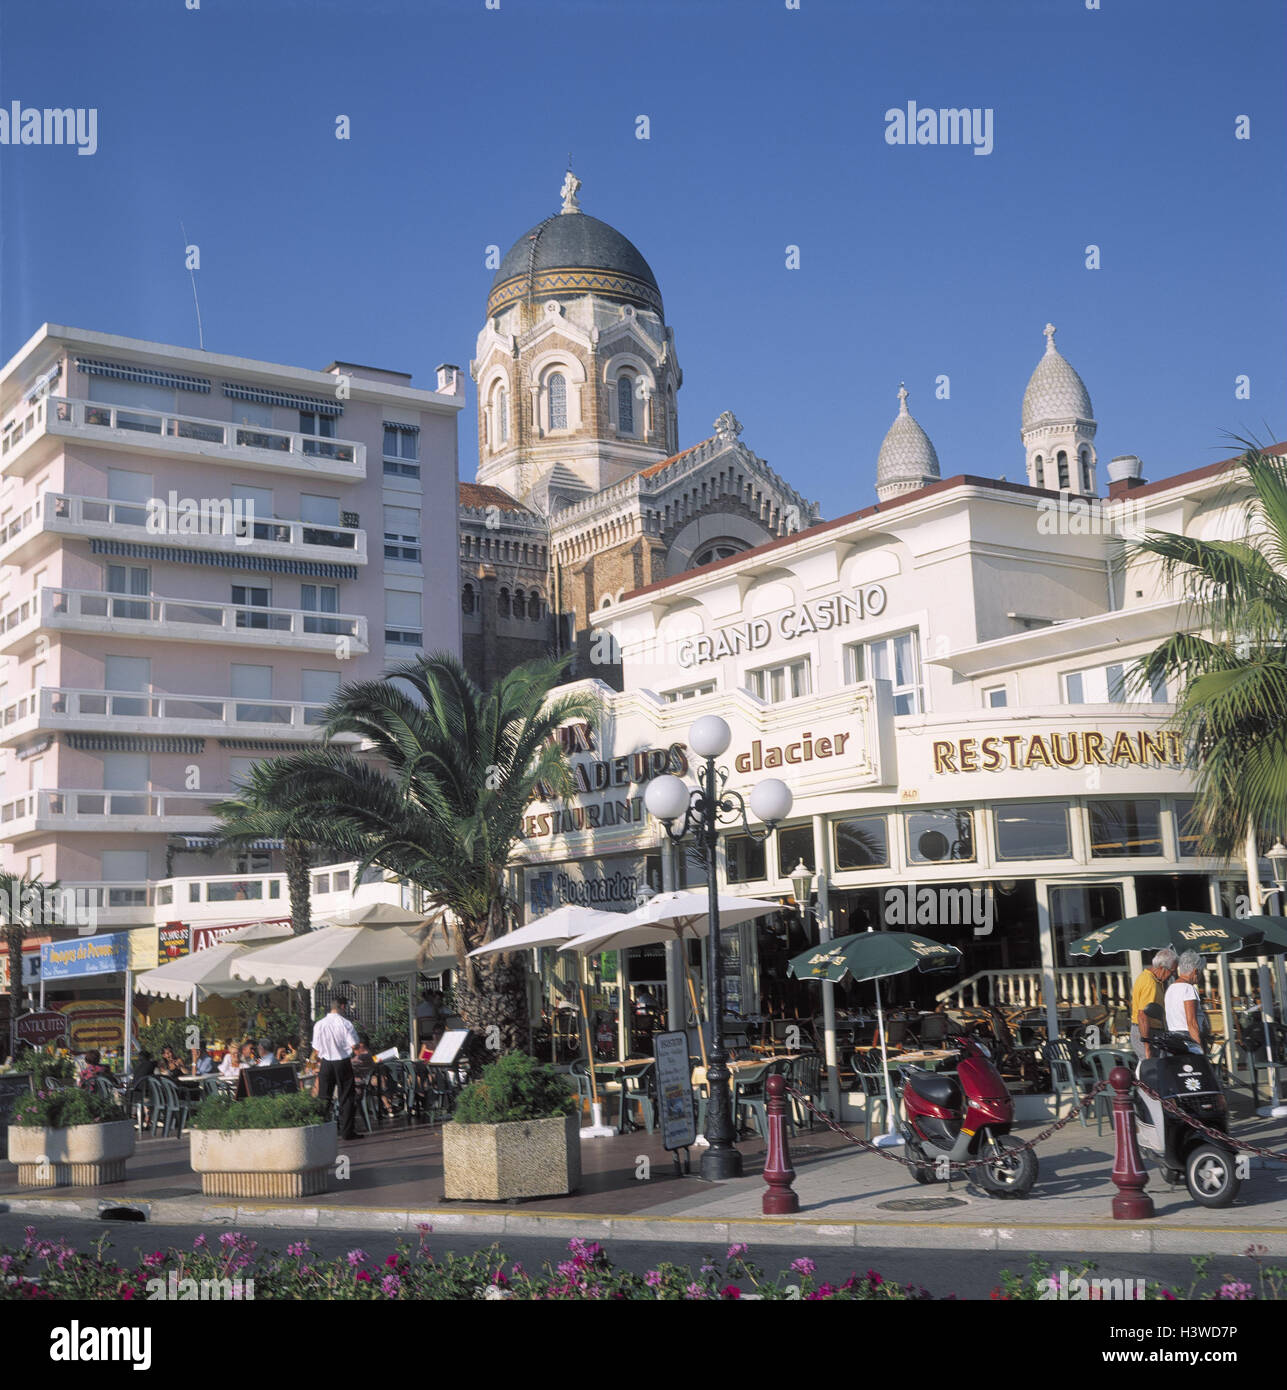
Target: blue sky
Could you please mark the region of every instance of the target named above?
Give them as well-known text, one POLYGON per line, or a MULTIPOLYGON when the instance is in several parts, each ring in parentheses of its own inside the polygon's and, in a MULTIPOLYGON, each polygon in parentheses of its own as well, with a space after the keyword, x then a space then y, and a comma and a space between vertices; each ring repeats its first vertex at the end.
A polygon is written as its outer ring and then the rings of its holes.
MULTIPOLYGON (((1287 438, 1284 65, 1287 8, 1277 0, 1100 0, 877 0, 669 0, 428 0, 205 0, 192 12, 179 0, 47 1, 0 6, 0 105, 98 107, 99 152, 0 145, 0 355, 7 359, 43 320, 195 346, 196 326, 179 222, 202 251, 198 284, 208 349, 320 368, 335 357, 408 371, 426 386, 438 361, 470 362, 490 279, 484 248, 508 245, 554 210, 569 150, 583 184, 582 206, 629 235, 657 273, 686 379, 679 398, 681 445, 699 440, 724 408, 744 421, 744 441, 832 516, 872 502, 875 458, 904 379, 945 471, 1020 478, 1019 401, 1052 319, 1061 349, 1086 380, 1099 421, 1098 454, 1139 453, 1153 479, 1226 456, 1226 431, 1287 438), (884 112, 914 99, 920 106, 992 108, 995 149, 888 146, 884 112), (351 117, 352 139, 333 138, 339 113, 351 117), (1250 117, 1252 139, 1234 140, 1237 116, 1250 117), (1101 270, 1084 267, 1089 244, 1100 246, 1101 270), (950 400, 934 399, 938 375, 950 377, 950 400), (636 140, 637 115, 650 117, 651 139, 636 140), (1238 376, 1250 377, 1251 400, 1234 398, 1238 376), (786 246, 800 247, 800 269, 786 269, 786 246)), ((461 424, 461 476, 473 476, 473 396, 461 424)))

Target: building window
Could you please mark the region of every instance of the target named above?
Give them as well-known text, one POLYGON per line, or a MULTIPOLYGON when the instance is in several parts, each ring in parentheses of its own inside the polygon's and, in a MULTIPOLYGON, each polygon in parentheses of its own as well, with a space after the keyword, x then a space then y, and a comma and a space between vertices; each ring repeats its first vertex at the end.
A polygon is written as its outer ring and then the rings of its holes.
MULTIPOLYGON (((115 594, 150 595, 150 568, 139 566, 107 565, 107 592, 115 594)), ((146 602, 135 602, 113 598, 111 602, 111 613, 114 618, 120 618, 145 620, 149 617, 150 604, 146 602)))
POLYGON ((810 663, 806 658, 795 662, 748 672, 749 689, 762 700, 768 703, 776 703, 786 699, 802 697, 811 693, 810 663))
POLYGON ((1196 814, 1196 802, 1191 799, 1177 799, 1174 804, 1174 809, 1179 857, 1200 857, 1200 824, 1196 814))
POLYGON ((231 590, 231 602, 239 607, 235 620, 237 628, 270 628, 270 616, 269 612, 256 612, 255 609, 268 609, 271 605, 271 591, 268 587, 243 585, 232 585, 231 590))
POLYGON ((1165 679, 1160 677, 1152 679, 1147 695, 1138 694, 1128 689, 1125 663, 1112 663, 1103 667, 1090 668, 1064 674, 1065 700, 1071 704, 1123 703, 1166 703, 1168 694, 1165 679))
POLYGON ((567 389, 566 380, 563 374, 556 372, 548 379, 548 404, 549 426, 551 430, 568 429, 567 405, 567 389))
POLYGON ((408 430, 402 430, 386 424, 383 429, 383 471, 386 476, 420 477, 420 468, 418 462, 418 433, 408 430))
POLYGON ((509 436, 508 421, 508 394, 506 388, 502 386, 497 389, 495 410, 496 418, 496 432, 498 441, 503 444, 508 441, 509 436))
POLYGON ((996 803, 995 810, 997 860, 1061 859, 1071 857, 1069 831, 1068 802, 1035 802, 1031 803, 996 803))
POLYGON ((865 644, 851 644, 846 647, 846 677, 849 684, 868 680, 887 680, 891 683, 895 716, 923 713, 923 701, 918 634, 916 630, 911 630, 865 644))
POLYGON ((767 858, 765 841, 742 835, 725 836, 726 864, 726 875, 728 883, 738 883, 763 880, 767 878, 767 858))
POLYGON ((503 618, 509 617, 511 613, 511 603, 510 592, 507 588, 503 587, 499 589, 497 599, 497 607, 498 615, 503 618))
POLYGON ((418 509, 385 505, 384 510, 384 554, 386 558, 420 564, 422 557, 420 533, 421 515, 418 509))
POLYGON ((539 593, 534 591, 528 597, 528 616, 530 621, 538 622, 542 619, 544 606, 542 597, 539 593))
POLYGON ((1044 488, 1044 461, 1042 455, 1037 455, 1034 460, 1034 483, 1037 488, 1044 488))
POLYGON ((1058 486, 1060 491, 1068 490, 1070 486, 1070 478, 1067 453, 1060 450, 1057 455, 1058 486))
POLYGON ((309 411, 300 411, 299 416, 301 434, 314 437, 304 439, 303 452, 307 455, 333 456, 334 448, 322 443, 322 439, 333 439, 335 435, 335 417, 309 411))
POLYGON ((887 823, 885 816, 859 816, 837 821, 834 826, 836 861, 837 869, 861 869, 889 866, 887 823))
POLYGON ((974 861, 975 855, 971 810, 959 808, 945 808, 935 810, 910 812, 905 815, 909 861, 918 865, 946 861, 974 861))
MULTIPOLYGON (((339 609, 338 586, 305 584, 301 586, 301 608, 306 613, 338 614, 339 609)), ((343 630, 337 618, 304 617, 304 632, 338 636, 343 630)))
POLYGON ((473 614, 475 607, 475 596, 472 584, 466 584, 463 589, 461 602, 462 612, 466 614, 473 614))
POLYGON ((1092 489, 1089 451, 1083 448, 1080 452, 1080 461, 1082 484, 1083 493, 1090 494, 1092 489))
POLYGON ((423 597, 420 593, 411 591, 385 590, 385 645, 420 646, 423 636, 422 623, 423 597))
POLYGON ((811 872, 815 872, 813 830, 811 825, 805 825, 788 828, 777 832, 779 876, 785 880, 801 861, 811 872))
POLYGON ((983 692, 984 706, 990 708, 997 708, 1006 707, 1008 703, 1007 687, 999 686, 986 689, 983 692))
POLYGON ((633 402, 633 379, 624 373, 617 381, 618 428, 621 433, 633 434, 635 430, 633 402))
POLYGON ((731 541, 723 540, 707 545, 697 552, 689 568, 696 569, 719 560, 729 558, 742 552, 747 547, 731 541))
POLYGON ((1158 856, 1162 853, 1160 822, 1160 802, 1156 800, 1124 800, 1120 801, 1092 801, 1088 803, 1091 855, 1096 858, 1158 856))
POLYGON ((712 693, 716 690, 715 681, 664 692, 662 694, 662 699, 668 703, 677 703, 697 698, 712 693))

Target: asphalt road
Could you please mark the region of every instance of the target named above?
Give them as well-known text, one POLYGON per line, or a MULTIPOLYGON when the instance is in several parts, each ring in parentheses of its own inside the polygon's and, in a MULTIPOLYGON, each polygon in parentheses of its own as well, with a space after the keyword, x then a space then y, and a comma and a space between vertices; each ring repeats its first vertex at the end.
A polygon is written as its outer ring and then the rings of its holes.
MULTIPOLYGON (((888 1280, 925 1286, 936 1298, 954 1294, 963 1299, 986 1299, 1004 1269, 1024 1272, 1028 1256, 984 1251, 919 1249, 839 1251, 832 1247, 752 1246, 750 1258, 772 1275, 803 1254, 815 1260, 818 1278, 839 1282, 853 1272, 874 1268, 888 1280)), ((20 1245, 26 1227, 33 1224, 41 1236, 63 1238, 83 1247, 109 1230, 114 1250, 142 1254, 170 1246, 190 1247, 197 1233, 215 1234, 211 1227, 157 1225, 150 1223, 52 1220, 33 1216, 0 1213, 0 1246, 20 1245)), ((358 1246, 377 1258, 393 1250, 397 1238, 388 1234, 317 1229, 259 1228, 246 1232, 265 1249, 279 1249, 303 1239, 320 1255, 336 1257, 358 1246)), ((1097 1277, 1157 1280, 1180 1291, 1188 1288, 1194 1275, 1189 1256, 1099 1254, 1093 1257, 1097 1277)), ((662 1261, 699 1266, 710 1256, 724 1257, 725 1251, 696 1243, 645 1242, 609 1242, 607 1252, 615 1265, 642 1273, 662 1261)), ((504 1237, 505 1255, 533 1269, 564 1258, 567 1243, 558 1237, 504 1237)), ((456 1234, 431 1243, 436 1253, 482 1251, 496 1242, 490 1237, 456 1234)), ((1253 1262, 1241 1257, 1216 1257, 1209 1266, 1213 1274, 1254 1282, 1253 1262)), ((1065 1251, 1042 1256, 1055 1271, 1074 1265, 1065 1251)))

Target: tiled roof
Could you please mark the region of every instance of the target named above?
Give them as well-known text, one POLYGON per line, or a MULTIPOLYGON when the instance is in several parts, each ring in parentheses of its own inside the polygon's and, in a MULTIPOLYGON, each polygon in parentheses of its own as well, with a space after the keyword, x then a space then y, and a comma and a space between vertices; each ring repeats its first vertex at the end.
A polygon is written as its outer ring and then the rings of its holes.
POLYGON ((651 477, 660 473, 711 440, 705 440, 687 449, 660 461, 640 471, 638 476, 645 477, 651 477))
POLYGON ((463 483, 459 485, 459 504, 464 507, 483 508, 495 506, 502 510, 517 512, 526 512, 531 509, 526 508, 502 489, 489 485, 463 483))

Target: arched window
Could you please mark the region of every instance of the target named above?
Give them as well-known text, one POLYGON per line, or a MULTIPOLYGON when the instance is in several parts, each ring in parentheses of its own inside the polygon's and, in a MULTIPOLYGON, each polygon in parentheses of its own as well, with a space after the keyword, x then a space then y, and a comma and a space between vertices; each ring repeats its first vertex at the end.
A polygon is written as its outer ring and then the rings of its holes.
POLYGON ((1044 488, 1044 463, 1042 455, 1036 455, 1034 462, 1034 485, 1039 488, 1044 488))
POLYGON ((620 433, 634 433, 633 386, 632 379, 627 375, 623 375, 618 378, 617 385, 618 426, 620 433))
POLYGON ((496 415, 495 438, 500 443, 506 443, 509 437, 508 420, 508 394, 505 387, 501 386, 497 391, 495 409, 496 415))
POLYGON ((1065 451, 1059 451, 1057 455, 1058 485, 1060 490, 1068 490, 1070 486, 1070 478, 1067 455, 1065 451))
POLYGON ((1091 474, 1088 450, 1083 448, 1080 452, 1082 487, 1084 493, 1089 494, 1092 490, 1091 474))
POLYGON ((534 591, 529 597, 528 608, 528 615, 530 620, 534 622, 540 621, 542 614, 542 596, 534 591))
POLYGON ((527 615, 525 593, 521 590, 515 590, 514 601, 513 615, 516 620, 523 620, 527 615))
POLYGON ((730 558, 745 549, 744 545, 727 540, 723 540, 707 545, 696 553, 689 567, 695 569, 722 559, 730 558))
POLYGON ((549 426, 551 430, 568 428, 567 405, 567 391, 566 380, 562 373, 555 372, 548 380, 548 398, 549 426))
POLYGON ((497 603, 499 616, 504 618, 509 616, 511 611, 510 596, 510 591, 503 587, 499 590, 497 603))
POLYGON ((462 591, 462 596, 461 600, 462 612, 466 614, 473 614, 475 605, 475 598, 473 585, 466 583, 462 591))

